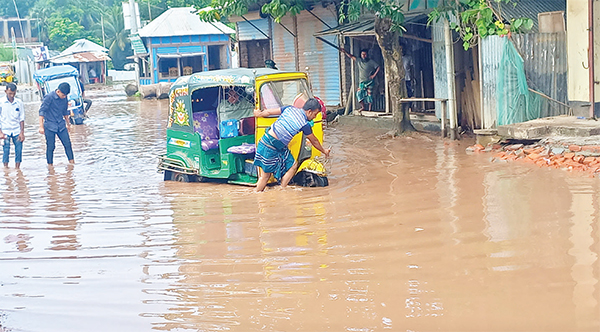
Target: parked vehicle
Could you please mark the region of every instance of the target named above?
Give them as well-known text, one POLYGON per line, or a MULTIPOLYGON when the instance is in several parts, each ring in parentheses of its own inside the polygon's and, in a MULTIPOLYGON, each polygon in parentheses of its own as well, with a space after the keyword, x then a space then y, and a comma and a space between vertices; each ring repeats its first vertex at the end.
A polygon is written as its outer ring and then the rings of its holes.
POLYGON ((15 73, 12 64, 11 64, 7 62, 0 62, 0 84, 4 85, 7 83, 16 82, 15 77, 15 73))
POLYGON ((55 91, 62 82, 67 82, 70 86, 70 92, 68 96, 68 108, 70 112, 70 120, 72 124, 83 124, 85 116, 82 93, 79 78, 79 72, 75 67, 68 65, 61 65, 38 70, 34 74, 38 89, 42 98, 48 93, 52 91, 55 91))
MULTIPOLYGON (((181 77, 171 87, 169 98, 170 105, 167 128, 167 153, 159 157, 159 170, 164 171, 164 179, 185 182, 202 181, 208 179, 221 179, 231 183, 255 185, 258 178, 258 170, 253 164, 255 146, 270 125, 276 121, 277 117, 255 118, 253 112, 254 108, 273 108, 292 104, 300 108, 308 98, 313 97, 306 74, 299 72, 286 72, 264 68, 251 69, 238 68, 203 72, 181 77)), ((313 186, 324 186, 328 184, 324 166, 315 158, 321 154, 300 132, 291 142, 289 146, 292 153, 300 165, 296 176, 293 181, 300 185, 313 186)), ((314 119, 313 132, 321 142, 323 137, 322 113, 314 119)))

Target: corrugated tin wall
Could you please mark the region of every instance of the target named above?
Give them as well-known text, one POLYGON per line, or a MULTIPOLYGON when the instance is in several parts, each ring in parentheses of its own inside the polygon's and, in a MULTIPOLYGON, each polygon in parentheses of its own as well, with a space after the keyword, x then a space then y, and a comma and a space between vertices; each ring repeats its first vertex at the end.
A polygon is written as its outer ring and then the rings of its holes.
POLYGON ((280 24, 273 22, 273 37, 272 41, 273 45, 273 60, 276 62, 278 69, 286 71, 297 71, 296 66, 295 43, 293 35, 280 25, 284 26, 293 33, 295 33, 294 20, 291 16, 286 16, 281 19, 280 24))
MULTIPOLYGON (((299 48, 299 70, 308 73, 314 95, 320 97, 328 105, 332 106, 337 105, 341 105, 340 88, 340 55, 338 50, 315 38, 312 34, 337 25, 337 13, 334 5, 324 8, 318 5, 311 11, 317 16, 328 25, 326 25, 317 19, 309 13, 305 11, 301 12, 297 17, 299 36, 298 44, 299 48)), ((338 46, 338 40, 337 36, 321 37, 338 46)))
MULTIPOLYGON (((524 66, 529 87, 563 103, 567 103, 567 58, 566 33, 555 33, 549 34, 538 33, 534 34, 513 35, 513 41, 524 61, 524 66)), ((502 57, 503 38, 496 36, 491 36, 484 39, 481 43, 481 67, 483 79, 482 87, 483 101, 483 114, 484 128, 492 128, 496 126, 497 120, 497 98, 496 91, 498 82, 497 77, 498 68, 502 57)), ((548 102, 548 108, 541 110, 541 116, 549 116, 567 113, 568 109, 553 102, 548 102)))
MULTIPOLYGON (((280 70, 291 71, 306 71, 309 75, 314 94, 322 99, 327 106, 341 105, 340 90, 340 76, 339 51, 332 47, 325 44, 314 37, 314 33, 330 28, 308 12, 303 11, 296 17, 297 27, 294 26, 294 19, 289 16, 282 18, 281 24, 294 33, 298 30, 298 70, 296 66, 296 53, 294 37, 279 24, 273 22, 273 59, 280 70)), ((337 26, 337 13, 334 6, 330 5, 329 7, 315 6, 312 12, 331 27, 337 26)), ((337 37, 332 36, 324 38, 337 45, 337 37)))
POLYGON ((269 22, 270 18, 266 18, 262 19, 249 21, 255 26, 252 26, 249 22, 243 21, 237 22, 237 36, 239 41, 257 40, 268 39, 263 33, 270 37, 270 29, 269 22))
POLYGON ((482 74, 482 93, 483 99, 482 104, 483 108, 482 112, 483 126, 484 129, 496 128, 497 118, 496 106, 497 100, 496 94, 497 86, 497 74, 502 55, 502 39, 497 36, 491 36, 482 40, 480 46, 481 62, 480 67, 482 74))
MULTIPOLYGON (((448 99, 448 87, 446 59, 444 29, 442 23, 436 23, 431 26, 433 43, 432 43, 434 79, 434 94, 435 98, 439 98, 448 99)), ((437 118, 441 118, 441 102, 435 102, 435 110, 437 118)))
MULTIPOLYGON (((526 34, 513 36, 513 41, 516 48, 524 61, 524 67, 529 88, 541 92, 554 99, 564 103, 568 102, 567 77, 567 60, 566 33, 538 33, 536 34, 526 34)), ((542 117, 568 113, 568 108, 553 102, 548 103, 549 108, 541 111, 542 117)))

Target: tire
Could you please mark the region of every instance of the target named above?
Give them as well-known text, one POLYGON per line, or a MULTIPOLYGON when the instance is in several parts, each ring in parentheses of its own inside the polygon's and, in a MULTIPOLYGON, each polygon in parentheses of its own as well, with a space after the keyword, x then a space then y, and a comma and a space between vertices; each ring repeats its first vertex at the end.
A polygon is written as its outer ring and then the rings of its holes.
POLYGON ((164 173, 164 181, 172 181, 173 179, 173 173, 174 172, 165 170, 164 173))
POLYGON ((308 172, 302 171, 297 173, 292 180, 293 183, 300 186, 309 187, 325 187, 329 185, 328 178, 319 176, 315 174, 308 172))
POLYGON ((195 182, 195 175, 192 175, 180 173, 174 173, 172 177, 173 181, 180 182, 195 182))

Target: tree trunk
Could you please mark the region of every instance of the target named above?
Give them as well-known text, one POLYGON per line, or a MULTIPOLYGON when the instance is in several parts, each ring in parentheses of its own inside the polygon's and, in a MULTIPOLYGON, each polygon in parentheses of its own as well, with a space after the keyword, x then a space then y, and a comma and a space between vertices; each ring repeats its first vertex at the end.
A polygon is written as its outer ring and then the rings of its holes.
POLYGON ((400 99, 407 97, 407 90, 404 78, 405 74, 402 56, 402 50, 399 41, 399 33, 391 30, 392 22, 388 19, 376 17, 375 22, 375 31, 377 40, 382 52, 389 93, 390 107, 396 127, 395 131, 397 135, 412 131, 416 131, 410 120, 408 103, 401 103, 400 99))

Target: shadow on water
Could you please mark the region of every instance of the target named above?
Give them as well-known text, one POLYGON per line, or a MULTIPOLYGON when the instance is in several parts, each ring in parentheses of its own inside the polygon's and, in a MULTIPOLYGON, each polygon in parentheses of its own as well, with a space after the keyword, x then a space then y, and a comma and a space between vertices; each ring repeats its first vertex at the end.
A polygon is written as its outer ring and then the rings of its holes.
POLYGON ((165 151, 166 101, 127 99, 119 89, 89 91, 94 100, 89 119, 71 132, 77 165, 70 167, 59 144, 54 170, 44 166, 44 143, 36 130, 37 103, 26 103, 26 138, 22 168, 19 172, 11 166, 0 174, 0 328, 17 331, 259 331, 398 331, 502 331, 525 330, 597 331, 600 327, 598 279, 600 184, 598 179, 582 178, 564 171, 540 169, 528 165, 490 163, 487 156, 464 154, 469 142, 452 143, 427 135, 376 140, 381 132, 352 127, 328 127, 326 147, 332 145, 334 153, 328 163, 330 186, 325 188, 271 188, 258 195, 251 188, 217 183, 165 183, 156 169, 156 156, 165 151))

